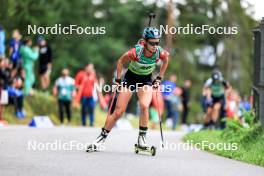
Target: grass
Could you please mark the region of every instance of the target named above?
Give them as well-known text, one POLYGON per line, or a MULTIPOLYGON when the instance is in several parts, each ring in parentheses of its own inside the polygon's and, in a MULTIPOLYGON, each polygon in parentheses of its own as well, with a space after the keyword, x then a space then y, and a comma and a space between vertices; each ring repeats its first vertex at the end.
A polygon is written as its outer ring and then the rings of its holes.
MULTIPOLYGON (((49 94, 36 91, 34 95, 35 96, 29 96, 25 98, 24 103, 24 109, 26 113, 26 117, 24 119, 20 119, 16 118, 14 110, 14 106, 12 105, 5 106, 3 117, 10 124, 21 124, 26 125, 31 121, 34 116, 43 115, 49 116, 52 122, 56 125, 60 125, 60 123, 58 115, 58 107, 56 98, 49 94)), ((107 112, 101 110, 99 106, 96 106, 95 113, 95 127, 101 127, 104 125, 107 114, 107 112)), ((80 108, 73 108, 72 111, 72 122, 69 124, 75 126, 81 125, 81 123, 80 108)), ((138 118, 134 116, 134 117, 129 119, 131 124, 134 128, 138 128, 139 119, 138 118)), ((170 130, 169 128, 164 125, 163 126, 163 127, 165 131, 170 130)), ((149 128, 151 128, 151 123, 149 123, 149 128)), ((90 122, 89 121, 87 115, 87 122, 90 122)), ((156 129, 159 129, 159 126, 157 126, 156 129)), ((66 117, 65 120, 66 122, 66 117)))
MULTIPOLYGON (((22 119, 18 119, 15 115, 14 106, 12 105, 5 106, 4 111, 3 117, 8 123, 9 124, 21 124, 25 125, 29 123, 32 119, 34 116, 43 115, 49 116, 52 122, 56 125, 60 125, 60 123, 58 115, 58 107, 56 98, 48 94, 40 92, 35 92, 34 96, 29 96, 25 98, 24 103, 24 109, 26 113, 26 117, 22 119)), ((97 106, 95 110, 95 126, 98 127, 103 125, 104 124, 104 120, 106 117, 106 113, 100 110, 101 109, 97 106)), ((75 126, 77 125, 81 125, 80 108, 73 108, 72 111, 72 122, 69 124, 75 126)), ((67 121, 65 117, 65 122, 67 121)))
POLYGON ((218 155, 237 160, 257 165, 264 167, 264 130, 260 124, 256 124, 248 128, 243 128, 235 130, 229 127, 223 131, 217 130, 206 130, 187 134, 184 138, 185 141, 191 141, 193 144, 202 143, 202 141, 207 141, 214 144, 224 143, 227 145, 235 145, 237 146, 236 150, 220 150, 207 147, 204 147, 203 150, 211 152, 218 155))

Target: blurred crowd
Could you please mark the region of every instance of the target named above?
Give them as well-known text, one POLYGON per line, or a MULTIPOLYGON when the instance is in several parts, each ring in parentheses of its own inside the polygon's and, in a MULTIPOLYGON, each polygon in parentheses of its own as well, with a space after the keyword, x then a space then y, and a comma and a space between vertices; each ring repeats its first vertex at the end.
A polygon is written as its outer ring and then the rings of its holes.
POLYGON ((23 37, 17 29, 13 30, 11 39, 6 39, 6 35, 2 25, 0 25, 0 78, 1 98, 0 117, 2 120, 3 109, 3 105, 11 104, 14 105, 15 113, 17 118, 25 118, 25 112, 23 108, 23 100, 25 96, 31 96, 34 94, 33 87, 35 84, 36 77, 35 74, 35 62, 39 59, 39 64, 38 68, 39 72, 39 77, 41 81, 41 89, 46 90, 50 83, 49 77, 51 70, 52 56, 52 52, 46 40, 42 37, 38 37, 36 41, 33 42, 31 38, 27 37, 23 37))

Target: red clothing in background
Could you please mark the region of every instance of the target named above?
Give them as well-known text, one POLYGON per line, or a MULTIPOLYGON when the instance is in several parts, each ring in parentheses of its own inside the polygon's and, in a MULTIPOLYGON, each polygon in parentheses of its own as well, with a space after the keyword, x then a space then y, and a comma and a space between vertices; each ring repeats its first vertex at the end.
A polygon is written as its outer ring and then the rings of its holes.
POLYGON ((93 95, 93 94, 95 83, 98 83, 95 73, 87 73, 83 70, 82 70, 78 72, 75 78, 75 85, 78 89, 77 95, 75 100, 78 102, 80 102, 81 97, 92 97, 93 95))
POLYGON ((75 85, 78 89, 80 87, 83 79, 85 75, 85 71, 84 70, 80 70, 82 71, 79 71, 75 77, 75 85))
POLYGON ((81 86, 83 87, 81 94, 81 97, 89 97, 93 96, 93 92, 95 84, 96 83, 97 83, 96 75, 93 73, 88 74, 84 75, 84 78, 83 78, 81 86))

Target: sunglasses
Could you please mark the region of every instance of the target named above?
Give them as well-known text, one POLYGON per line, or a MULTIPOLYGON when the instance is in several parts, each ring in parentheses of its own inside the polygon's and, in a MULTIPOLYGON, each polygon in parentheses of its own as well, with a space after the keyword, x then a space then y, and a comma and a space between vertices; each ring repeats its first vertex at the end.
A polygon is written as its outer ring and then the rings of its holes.
POLYGON ((148 40, 148 43, 152 46, 158 46, 159 44, 159 42, 149 42, 148 40))

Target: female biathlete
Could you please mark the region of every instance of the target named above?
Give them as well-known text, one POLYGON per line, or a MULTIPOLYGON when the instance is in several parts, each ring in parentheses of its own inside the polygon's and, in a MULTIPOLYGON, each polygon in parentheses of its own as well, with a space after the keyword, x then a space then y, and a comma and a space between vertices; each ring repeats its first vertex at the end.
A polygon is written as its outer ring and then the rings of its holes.
POLYGON ((116 106, 114 112, 107 118, 104 126, 102 129, 101 133, 96 140, 92 144, 88 146, 87 151, 91 151, 99 149, 105 141, 110 131, 113 127, 117 120, 121 117, 123 113, 126 109, 128 103, 134 91, 138 92, 137 93, 140 109, 139 129, 138 144, 136 144, 140 147, 145 148, 149 147, 146 143, 146 135, 148 128, 149 112, 149 108, 152 98, 152 87, 157 88, 160 84, 168 65, 169 59, 169 53, 161 48, 159 45, 161 34, 159 30, 153 27, 146 27, 143 32, 143 40, 137 44, 134 48, 128 51, 120 57, 117 63, 117 77, 115 81, 118 87, 122 89, 119 93, 117 100, 116 106), (156 65, 159 60, 161 60, 162 64, 160 68, 159 74, 152 82, 152 73, 155 69, 156 65), (126 73, 122 82, 121 75, 123 66, 126 62, 130 62, 126 73))

